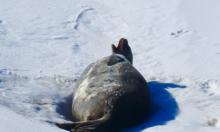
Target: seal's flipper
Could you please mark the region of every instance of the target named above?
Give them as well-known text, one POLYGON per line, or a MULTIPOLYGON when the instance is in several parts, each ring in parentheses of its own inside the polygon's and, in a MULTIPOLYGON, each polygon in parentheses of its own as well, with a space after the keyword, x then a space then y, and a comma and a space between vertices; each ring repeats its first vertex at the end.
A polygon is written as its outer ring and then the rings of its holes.
POLYGON ((102 132, 102 128, 107 125, 107 121, 111 120, 110 119, 110 114, 108 114, 103 117, 97 120, 93 120, 85 122, 82 122, 77 125, 72 129, 71 128, 71 132, 102 132))
POLYGON ((55 123, 56 126, 62 129, 70 131, 72 128, 76 127, 76 125, 80 124, 78 122, 74 122, 72 123, 55 123))
POLYGON ((81 124, 72 129, 71 128, 71 132, 88 132, 86 131, 90 132, 95 131, 97 132, 97 127, 98 127, 103 123, 101 122, 92 122, 94 123, 89 122, 91 123, 86 124, 88 123, 82 124, 81 124))
POLYGON ((89 131, 89 132, 93 131, 97 131, 97 128, 101 127, 104 124, 106 124, 107 120, 108 122, 110 117, 108 113, 107 115, 97 120, 86 121, 80 122, 64 123, 53 123, 57 126, 62 129, 71 131, 72 132, 85 132, 89 131))

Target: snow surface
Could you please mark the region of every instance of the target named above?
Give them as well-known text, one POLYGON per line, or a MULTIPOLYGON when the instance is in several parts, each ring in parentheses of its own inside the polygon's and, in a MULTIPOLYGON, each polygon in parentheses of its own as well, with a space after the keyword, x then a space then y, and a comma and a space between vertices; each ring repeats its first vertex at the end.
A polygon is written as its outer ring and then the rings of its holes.
POLYGON ((194 29, 196 32, 204 37, 208 37, 208 42, 215 43, 219 42, 220 40, 219 36, 220 32, 220 23, 219 25, 220 18, 219 9, 220 1, 218 0, 195 0, 183 0, 179 8, 180 13, 185 16, 190 24, 191 25, 195 28, 194 29))
POLYGON ((23 116, 15 114, 15 113, 10 110, 6 108, 0 107, 1 124, 0 129, 1 127, 1 131, 10 132, 40 132, 38 131, 44 132, 42 131, 51 132, 49 131, 64 132, 61 130, 57 130, 55 127, 49 126, 44 123, 44 124, 39 122, 25 119, 23 116))
POLYGON ((126 37, 131 45, 134 55, 134 65, 144 76, 147 80, 151 89, 155 112, 152 116, 150 120, 138 126, 124 131, 136 131, 161 132, 165 130, 171 132, 192 132, 196 131, 207 132, 220 132, 220 60, 220 40, 216 37, 219 33, 219 21, 217 12, 220 8, 217 0, 203 2, 196 0, 138 0, 134 1, 122 0, 52 0, 24 0, 20 1, 12 0, 0 0, 0 98, 0 131, 11 132, 40 131, 55 132, 64 131, 47 122, 61 122, 70 120, 71 94, 74 90, 74 85, 80 74, 88 64, 111 53, 110 47, 112 43, 117 43, 121 37, 126 37), (203 13, 198 13, 202 10, 203 13))

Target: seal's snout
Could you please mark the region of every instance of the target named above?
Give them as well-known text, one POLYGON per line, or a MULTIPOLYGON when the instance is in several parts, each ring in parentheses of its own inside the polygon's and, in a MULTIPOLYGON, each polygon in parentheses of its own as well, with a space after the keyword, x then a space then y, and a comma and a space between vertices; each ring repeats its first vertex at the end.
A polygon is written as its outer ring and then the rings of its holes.
POLYGON ((128 48, 128 43, 127 39, 123 38, 120 39, 120 40, 117 48, 121 50, 124 50, 127 46, 128 48))
POLYGON ((133 61, 133 55, 130 47, 128 43, 127 39, 123 38, 122 37, 119 41, 117 48, 116 46, 112 44, 112 50, 113 54, 118 54, 122 55, 132 63, 133 61))

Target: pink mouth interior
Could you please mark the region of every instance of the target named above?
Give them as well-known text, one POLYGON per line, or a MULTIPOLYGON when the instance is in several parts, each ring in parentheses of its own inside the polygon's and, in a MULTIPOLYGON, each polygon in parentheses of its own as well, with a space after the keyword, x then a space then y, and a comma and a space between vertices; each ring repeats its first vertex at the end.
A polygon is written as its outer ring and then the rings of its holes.
POLYGON ((120 41, 117 48, 120 48, 118 49, 123 50, 125 42, 126 41, 122 39, 121 41, 120 39, 120 41))

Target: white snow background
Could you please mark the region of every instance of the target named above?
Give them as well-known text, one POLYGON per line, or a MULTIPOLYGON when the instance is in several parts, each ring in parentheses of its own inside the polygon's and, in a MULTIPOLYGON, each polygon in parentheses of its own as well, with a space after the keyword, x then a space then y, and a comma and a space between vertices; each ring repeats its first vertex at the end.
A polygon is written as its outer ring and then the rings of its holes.
POLYGON ((62 122, 70 120, 71 95, 74 90, 74 85, 83 69, 90 63, 111 53, 110 45, 114 43, 116 44, 121 37, 127 37, 134 54, 134 66, 143 74, 147 81, 152 93, 152 98, 155 105, 155 111, 150 120, 140 125, 124 131, 132 131, 161 132, 165 131, 172 132, 192 132, 196 131, 205 132, 220 132, 220 40, 219 36, 220 32, 220 5, 218 0, 139 0, 132 1, 126 0, 19 0, 0 0, 0 132, 11 132, 60 132, 64 131, 46 122, 49 121, 62 122))

